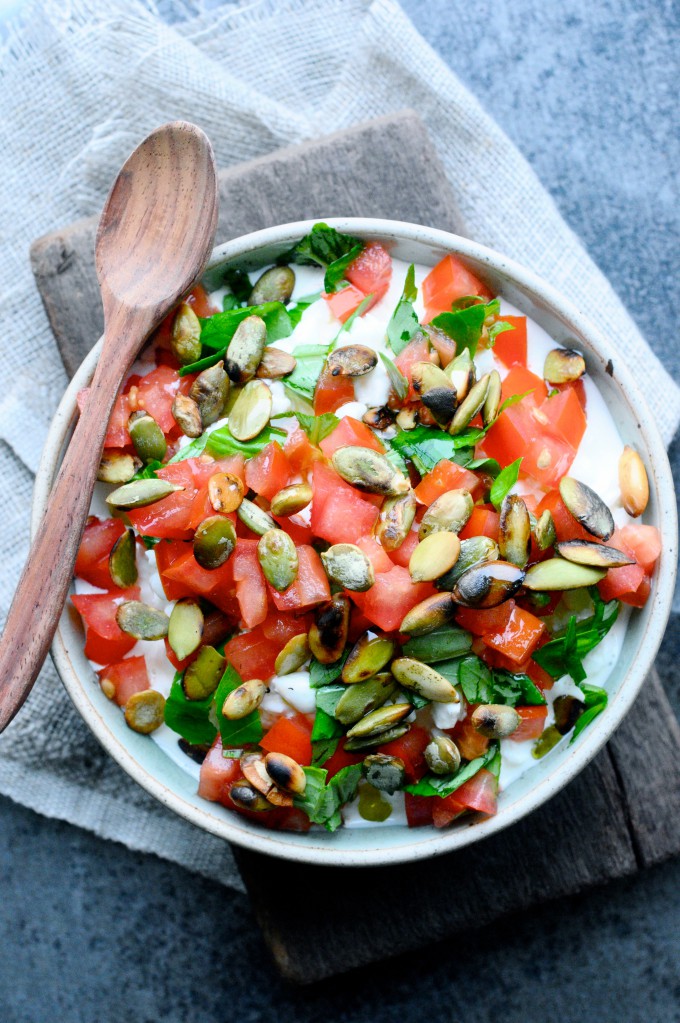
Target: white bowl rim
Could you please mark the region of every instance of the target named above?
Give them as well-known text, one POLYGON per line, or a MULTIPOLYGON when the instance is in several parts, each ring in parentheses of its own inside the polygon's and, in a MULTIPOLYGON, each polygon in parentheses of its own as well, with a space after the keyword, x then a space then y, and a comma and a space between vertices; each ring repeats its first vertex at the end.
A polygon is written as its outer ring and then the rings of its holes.
MULTIPOLYGON (((677 566, 677 514, 674 500, 659 503, 659 527, 662 538, 662 554, 654 584, 655 614, 650 614, 644 638, 615 698, 583 734, 564 764, 538 778, 530 790, 510 807, 489 818, 472 822, 469 827, 440 830, 432 828, 406 829, 411 841, 385 848, 343 849, 315 842, 315 832, 302 836, 253 826, 248 831, 210 813, 207 800, 205 810, 191 804, 139 764, 88 699, 84 685, 71 662, 59 626, 51 649, 53 661, 71 700, 102 746, 131 777, 163 804, 198 827, 238 845, 281 858, 320 865, 369 866, 411 861, 452 851, 495 834, 533 811, 567 785, 598 753, 630 709, 654 661, 670 613, 677 566)), ((325 222, 346 233, 377 239, 422 243, 475 261, 502 275, 584 336, 603 365, 616 358, 616 380, 635 416, 659 498, 675 493, 666 449, 634 379, 608 341, 604 339, 586 317, 546 281, 508 257, 462 236, 405 222, 371 218, 326 218, 325 222)), ((90 382, 101 348, 101 337, 78 369, 65 392, 50 427, 35 482, 31 519, 31 535, 36 533, 48 503, 49 493, 69 430, 76 417, 76 393, 90 382)), ((289 245, 309 231, 318 218, 261 229, 215 247, 205 270, 246 256, 253 250, 270 245, 289 245)), ((360 830, 357 834, 375 837, 377 829, 360 830)))

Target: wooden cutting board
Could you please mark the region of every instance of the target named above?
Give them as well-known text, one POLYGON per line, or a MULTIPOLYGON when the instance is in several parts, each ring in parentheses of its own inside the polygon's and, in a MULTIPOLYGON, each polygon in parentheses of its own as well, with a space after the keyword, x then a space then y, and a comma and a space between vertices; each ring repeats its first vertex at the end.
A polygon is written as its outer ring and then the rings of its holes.
MULTIPOLYGON (((490 922, 505 914, 629 875, 680 852, 680 729, 654 671, 629 715, 605 749, 564 791, 529 817, 481 843, 425 862, 380 868, 339 869, 287 863, 235 848, 234 852, 263 934, 282 976, 297 983, 308 983, 413 949, 490 922)), ((299 219, 349 215, 369 215, 416 222, 461 232, 456 202, 424 126, 415 114, 408 112, 374 121, 320 140, 284 150, 221 172, 218 243, 265 226, 299 219)), ((30 250, 33 272, 67 370, 71 376, 102 330, 102 315, 93 262, 96 218, 88 218, 37 240, 30 250)))

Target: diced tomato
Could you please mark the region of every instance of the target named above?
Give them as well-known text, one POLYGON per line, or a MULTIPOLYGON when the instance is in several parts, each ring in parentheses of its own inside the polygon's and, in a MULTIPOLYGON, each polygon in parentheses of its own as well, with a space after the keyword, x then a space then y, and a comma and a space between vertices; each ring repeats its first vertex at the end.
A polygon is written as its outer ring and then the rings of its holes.
POLYGON ((116 620, 116 612, 121 603, 130 600, 140 600, 140 587, 134 586, 124 590, 114 589, 104 594, 90 594, 72 595, 71 600, 85 622, 86 632, 85 656, 97 663, 104 665, 119 661, 132 649, 136 641, 121 631, 116 620))
POLYGON ((166 577, 165 573, 179 558, 192 550, 188 542, 178 541, 170 541, 164 540, 155 545, 154 552, 157 567, 164 593, 168 600, 176 600, 193 594, 191 587, 184 582, 166 577))
POLYGON ((250 629, 262 623, 268 615, 268 602, 267 587, 257 555, 258 541, 239 539, 231 558, 237 599, 239 603, 242 621, 245 627, 250 629))
POLYGON ((358 539, 356 544, 370 560, 375 573, 388 572, 395 566, 388 553, 372 536, 366 536, 358 539))
MULTIPOLYGON (((483 449, 486 455, 497 459, 504 466, 522 457, 521 474, 530 476, 544 487, 556 487, 563 476, 567 474, 575 456, 575 450, 552 426, 545 415, 529 403, 533 400, 529 397, 514 406, 509 407, 500 415, 484 438, 483 449)), ((515 367, 510 373, 526 372, 515 367)))
POLYGON ((475 635, 480 636, 501 632, 506 628, 515 609, 515 602, 512 598, 494 607, 486 609, 478 609, 459 607, 456 612, 456 620, 461 627, 475 635))
POLYGON ((527 611, 515 606, 512 610, 505 626, 501 629, 483 634, 484 643, 502 654, 518 665, 529 658, 537 647, 540 641, 546 633, 546 628, 542 621, 527 611))
POLYGON ((313 486, 314 494, 312 506, 311 525, 315 535, 332 543, 355 542, 358 536, 370 535, 378 517, 378 509, 358 491, 346 483, 329 467, 317 462, 313 466, 313 486))
POLYGON ((516 366, 526 367, 527 357, 527 319, 523 316, 513 316, 504 314, 499 318, 505 322, 512 324, 514 330, 504 331, 497 335, 493 349, 494 355, 509 369, 516 366))
POLYGON ((87 522, 76 559, 74 569, 75 575, 97 587, 107 590, 113 586, 108 564, 109 555, 114 543, 125 532, 125 527, 122 521, 118 519, 107 519, 102 521, 95 517, 90 517, 87 522))
POLYGON ((519 706, 515 708, 521 719, 520 725, 517 729, 509 738, 516 742, 539 738, 544 729, 547 715, 547 706, 543 705, 537 705, 535 706, 519 706))
POLYGON ((478 477, 472 472, 447 459, 442 459, 431 472, 425 475, 414 491, 417 501, 422 504, 428 506, 444 493, 453 489, 467 489, 472 492, 480 483, 478 477))
POLYGON ((267 583, 271 598, 277 609, 281 611, 302 611, 316 606, 330 599, 330 590, 329 583, 318 554, 311 546, 303 545, 297 548, 299 565, 297 577, 293 584, 282 592, 277 591, 267 583))
POLYGON ((425 336, 417 335, 403 350, 394 361, 396 366, 409 382, 409 390, 407 396, 407 401, 419 401, 419 394, 413 389, 412 378, 412 366, 417 362, 431 361, 430 343, 425 336))
POLYGON ((348 266, 345 275, 350 284, 360 290, 364 296, 373 295, 373 299, 368 308, 372 307, 382 298, 389 288, 392 274, 392 260, 386 249, 379 242, 369 242, 363 250, 348 266))
MULTIPOLYGON (((510 397, 527 392, 531 392, 524 401, 536 406, 540 405, 547 397, 547 387, 543 380, 524 366, 514 366, 503 380, 501 400, 504 401, 510 397)), ((499 335, 499 339, 504 335, 499 335)))
POLYGON ((344 416, 334 430, 320 442, 320 447, 326 457, 330 459, 333 453, 339 448, 345 446, 358 446, 370 448, 379 452, 384 453, 384 447, 374 433, 366 424, 349 416, 344 416))
POLYGON ((197 492, 191 468, 184 460, 158 470, 157 476, 184 488, 155 503, 128 512, 128 517, 138 532, 151 536, 172 539, 190 539, 193 535, 189 524, 191 517, 193 502, 197 492))
POLYGON ((185 300, 187 304, 191 305, 194 311, 199 318, 206 318, 219 311, 211 302, 208 294, 201 284, 195 284, 185 300))
POLYGON ((331 293, 322 292, 322 296, 327 303, 333 315, 339 320, 344 323, 359 307, 366 297, 364 293, 356 287, 350 284, 339 291, 331 293))
POLYGON ((405 807, 408 827, 412 828, 431 825, 434 801, 433 798, 413 795, 407 792, 405 794, 405 807))
POLYGON ((530 659, 517 670, 517 671, 527 674, 542 692, 552 689, 555 681, 550 674, 532 659, 530 659))
POLYGON ((577 451, 580 444, 587 425, 585 414, 573 387, 567 387, 558 394, 548 398, 541 404, 540 411, 547 416, 554 429, 577 451))
POLYGON ((245 467, 245 474, 247 486, 269 501, 281 489, 287 485, 291 477, 291 469, 283 449, 276 441, 272 441, 263 448, 259 453, 248 460, 245 467))
MULTIPOLYGON (((104 442, 104 449, 118 449, 131 445, 131 439, 127 427, 129 417, 134 408, 130 396, 126 394, 121 394, 116 398, 110 418, 104 442)), ((83 411, 91 388, 84 388, 77 393, 77 402, 78 408, 83 411)))
POLYGON ((498 540, 500 524, 500 515, 491 507, 479 506, 475 506, 468 521, 458 534, 461 540, 471 538, 477 536, 486 536, 496 541, 498 540))
POLYGON ((433 822, 436 827, 444 827, 465 810, 471 810, 489 815, 496 814, 497 808, 498 779, 492 773, 485 769, 481 770, 449 796, 444 798, 433 797, 433 822))
POLYGON ((316 415, 334 412, 343 405, 355 400, 354 382, 352 378, 341 375, 334 377, 330 369, 326 366, 322 371, 316 386, 314 397, 314 411, 316 415))
POLYGON ((265 637, 273 642, 278 643, 281 649, 292 638, 303 633, 307 633, 312 623, 312 616, 308 614, 296 615, 273 611, 267 617, 262 624, 262 630, 265 637))
POLYGON ((227 473, 238 477, 242 483, 246 484, 245 461, 243 454, 236 454, 217 459, 205 455, 185 460, 191 469, 196 486, 200 487, 208 483, 211 477, 218 473, 227 473))
POLYGON ((452 736, 464 758, 468 760, 472 760, 486 752, 490 740, 477 731, 472 724, 471 720, 472 706, 467 717, 457 722, 453 729, 447 730, 452 736))
POLYGON ((328 781, 336 774, 345 767, 360 763, 364 760, 365 754, 346 752, 343 748, 341 740, 332 756, 321 765, 328 772, 327 777, 328 781))
POLYGON ((487 298, 493 297, 489 288, 454 255, 450 254, 442 259, 430 272, 423 281, 422 288, 423 299, 426 307, 425 322, 429 322, 439 313, 451 310, 453 301, 468 296, 477 295, 487 298))
POLYGON ((614 599, 620 599, 627 603, 631 601, 627 598, 634 597, 646 577, 645 569, 638 563, 609 569, 606 576, 598 584, 598 589, 603 600, 608 601, 614 599))
MULTIPOLYGON (((659 530, 654 526, 642 524, 627 524, 620 529, 621 541, 632 553, 639 565, 643 567, 648 574, 652 571, 661 553, 661 542, 659 530)), ((611 545, 616 546, 613 537, 611 545)))
POLYGON ((144 656, 137 656, 128 658, 108 665, 97 672, 101 683, 106 679, 113 684, 114 688, 113 700, 120 706, 125 706, 130 696, 137 692, 145 691, 151 688, 144 656))
POLYGON ((406 614, 417 604, 435 592, 429 583, 413 583, 407 569, 400 566, 394 566, 390 571, 377 574, 374 585, 365 593, 347 592, 352 600, 375 625, 386 631, 392 631, 398 629, 406 614))
POLYGON ((419 542, 418 534, 418 530, 411 530, 402 544, 394 550, 389 552, 390 558, 394 564, 406 568, 408 568, 412 554, 419 542))
POLYGON ((379 752, 399 758, 404 762, 407 781, 411 783, 417 782, 426 773, 427 768, 424 756, 425 749, 430 741, 430 734, 424 729, 417 725, 412 725, 409 730, 401 737, 379 747, 379 752))
POLYGON ((241 776, 240 762, 238 758, 232 758, 224 757, 221 739, 219 734, 200 767, 198 794, 209 801, 223 802, 232 784, 238 780, 241 776))
POLYGON ((432 346, 437 353, 439 357, 441 367, 444 368, 452 361, 456 354, 456 345, 454 340, 447 335, 444 331, 433 329, 427 332, 432 346))
POLYGON ((199 565, 193 555, 193 546, 186 543, 184 552, 179 554, 163 571, 162 579, 164 587, 170 583, 178 583, 183 591, 181 596, 192 595, 199 595, 208 599, 226 614, 235 619, 239 618, 239 606, 235 598, 235 592, 233 568, 233 556, 217 569, 208 570, 199 565))
POLYGON ((560 391, 569 390, 573 390, 583 411, 585 412, 587 408, 587 396, 585 387, 584 378, 581 378, 572 382, 561 384, 551 385, 551 389, 556 389, 560 391))
POLYGON ((260 625, 256 629, 235 636, 225 644, 224 652, 227 659, 239 673, 243 679, 256 678, 266 681, 275 674, 275 660, 281 648, 281 644, 265 637, 260 625))
POLYGON ((289 756, 301 765, 310 766, 312 757, 311 734, 311 727, 305 716, 296 713, 295 717, 280 717, 276 722, 266 733, 260 741, 260 746, 268 752, 277 752, 289 756))
POLYGON ((373 629, 373 624, 363 613, 358 607, 352 605, 350 611, 350 622, 348 636, 348 643, 352 645, 366 632, 373 629))
POLYGON ((555 490, 549 493, 541 500, 536 509, 535 515, 538 519, 545 510, 549 510, 553 519, 557 540, 561 542, 574 539, 597 540, 587 532, 570 513, 562 501, 559 491, 555 490))
POLYGON ((288 460, 291 470, 295 474, 306 474, 313 462, 321 457, 317 448, 312 444, 304 431, 299 427, 289 434, 284 445, 284 452, 288 460))

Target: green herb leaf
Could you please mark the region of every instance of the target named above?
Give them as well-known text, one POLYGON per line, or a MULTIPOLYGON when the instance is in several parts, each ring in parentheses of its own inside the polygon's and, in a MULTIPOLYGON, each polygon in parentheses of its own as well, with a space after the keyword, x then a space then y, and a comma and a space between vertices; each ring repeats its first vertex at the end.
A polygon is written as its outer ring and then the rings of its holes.
POLYGON ((582 659, 603 640, 617 619, 620 606, 619 602, 615 600, 606 603, 602 601, 596 588, 589 589, 594 605, 594 615, 579 622, 572 614, 567 628, 561 636, 557 636, 534 653, 533 659, 556 680, 566 674, 570 675, 578 685, 588 676, 582 664, 582 659))
POLYGON ((387 338, 392 351, 398 356, 418 332, 420 325, 413 304, 417 296, 417 289, 415 285, 415 269, 412 263, 407 272, 403 291, 392 316, 387 326, 387 338))
POLYGON ((164 712, 165 723, 188 742, 193 745, 211 744, 217 733, 217 729, 209 719, 210 712, 213 702, 213 694, 202 700, 187 700, 181 683, 182 673, 177 672, 174 677, 170 692, 166 700, 164 712))
POLYGON ((146 550, 150 550, 154 549, 157 544, 161 542, 161 538, 157 538, 152 536, 146 535, 141 535, 142 541, 146 550))
POLYGON ((309 670, 309 684, 311 688, 319 688, 328 685, 333 682, 339 677, 341 673, 350 651, 350 647, 347 647, 340 659, 334 663, 326 665, 322 664, 314 658, 311 659, 309 670))
POLYGON ((492 504, 499 510, 504 499, 518 480, 522 457, 503 468, 492 484, 489 495, 492 504))
POLYGON ((380 357, 385 367, 391 386, 398 398, 402 401, 405 399, 408 393, 409 385, 408 379, 401 372, 393 361, 384 353, 380 352, 380 357))
POLYGON ((477 304, 451 312, 446 312, 439 315, 432 321, 433 325, 442 330, 455 341, 457 355, 467 348, 472 358, 475 356, 487 313, 486 305, 477 304))
POLYGON ((306 434, 311 443, 318 446, 320 442, 333 432, 333 431, 340 422, 339 418, 332 413, 325 413, 318 416, 305 414, 294 411, 293 413, 298 421, 299 425, 306 434))
POLYGON ((214 695, 214 703, 223 747, 241 747, 259 742, 264 733, 260 718, 259 710, 254 710, 245 717, 238 720, 228 720, 222 713, 222 707, 227 696, 243 682, 242 678, 232 665, 228 664, 214 695))
POLYGON ((514 325, 507 322, 499 320, 490 325, 487 330, 489 347, 493 347, 495 343, 496 338, 499 334, 507 331, 516 329, 514 325))
POLYGON ((541 692, 529 676, 523 673, 514 674, 502 669, 491 669, 478 657, 472 655, 461 659, 458 668, 458 682, 468 703, 475 704, 502 704, 511 706, 522 705, 544 705, 546 701, 541 692))
POLYGON ((333 756, 337 749, 341 735, 339 734, 335 736, 316 740, 312 740, 312 766, 319 767, 325 763, 333 756))
POLYGON ((132 478, 130 482, 145 479, 156 478, 157 470, 163 467, 163 462, 156 460, 151 460, 138 471, 132 478))
POLYGON ((357 238, 342 233, 322 222, 315 224, 309 234, 304 237, 290 250, 279 258, 278 263, 294 262, 299 264, 320 266, 325 269, 358 246, 363 250, 363 242, 357 238))
POLYGON ((316 293, 304 296, 288 307, 287 310, 293 330, 298 325, 304 312, 308 308, 321 297, 321 291, 316 293))
POLYGON ((572 737, 570 741, 572 744, 579 734, 606 708, 608 701, 608 696, 605 690, 584 682, 579 685, 584 695, 585 710, 578 718, 575 724, 572 737))
POLYGON ((409 639, 403 646, 402 651, 404 656, 422 661, 428 664, 436 664, 467 653, 472 647, 472 637, 469 632, 451 625, 444 625, 426 634, 409 639))
POLYGON ((504 411, 508 408, 517 404, 525 398, 534 393, 534 389, 531 389, 523 393, 512 395, 505 399, 499 408, 495 418, 497 419, 501 414, 504 411))
MULTIPOLYGON (((204 347, 225 352, 239 324, 248 317, 256 315, 264 320, 267 330, 267 343, 270 344, 277 340, 290 336, 292 330, 289 313, 281 302, 268 302, 260 305, 243 307, 216 314, 201 321, 201 341, 204 347)), ((190 367, 184 367, 184 372, 188 371, 190 367)))
POLYGON ((276 427, 267 426, 256 437, 251 440, 243 442, 234 438, 227 424, 208 434, 205 450, 214 457, 221 458, 234 454, 243 454, 246 459, 252 457, 260 452, 271 442, 285 440, 287 432, 276 427))
POLYGON ((224 273, 223 277, 224 285, 229 287, 234 297, 239 304, 247 303, 252 289, 252 285, 249 276, 245 271, 235 268, 229 268, 224 273))
POLYGON ((473 760, 458 770, 455 774, 439 776, 428 774, 415 784, 405 786, 405 791, 415 795, 444 797, 449 795, 477 774, 480 769, 487 768, 495 762, 498 752, 498 744, 492 742, 487 751, 481 756, 473 760))
POLYGON ((324 278, 324 289, 327 294, 333 293, 339 290, 346 285, 345 277, 345 273, 350 264, 360 255, 363 250, 363 243, 359 242, 343 255, 329 264, 326 270, 324 278))
POLYGON ((305 399, 309 404, 313 404, 315 389, 329 351, 329 346, 319 345, 300 345, 294 349, 293 354, 296 360, 296 366, 293 372, 285 378, 284 383, 286 390, 291 391, 305 399))
POLYGON ((372 302, 374 297, 373 293, 369 293, 362 301, 357 308, 342 325, 335 338, 329 347, 329 352, 333 351, 338 341, 342 334, 349 331, 357 318, 362 316, 372 302))
POLYGON ((316 698, 317 716, 319 709, 323 711, 329 721, 319 723, 316 735, 317 726, 316 721, 312 733, 312 739, 327 737, 331 734, 338 734, 332 723, 337 705, 346 688, 344 684, 329 684, 316 689, 316 698))
POLYGON ((355 797, 362 772, 361 764, 344 767, 326 785, 327 770, 317 767, 303 767, 306 777, 306 785, 304 795, 294 797, 294 805, 307 814, 311 822, 323 825, 330 831, 336 830, 342 823, 340 807, 355 797))
POLYGON ((497 460, 493 458, 481 458, 469 461, 465 467, 471 470, 481 471, 494 478, 498 476, 501 470, 501 466, 497 460))
POLYGON ((485 435, 483 430, 472 429, 456 436, 452 436, 441 430, 425 426, 419 426, 409 431, 402 431, 390 440, 390 444, 402 457, 411 460, 422 476, 431 471, 443 459, 456 460, 455 456, 458 450, 472 447, 485 435))

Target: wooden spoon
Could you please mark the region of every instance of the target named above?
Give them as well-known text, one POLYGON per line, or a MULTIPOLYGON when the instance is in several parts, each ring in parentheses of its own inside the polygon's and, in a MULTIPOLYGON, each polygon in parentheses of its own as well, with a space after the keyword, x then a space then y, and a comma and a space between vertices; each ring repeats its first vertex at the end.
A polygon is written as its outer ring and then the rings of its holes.
POLYGON ((5 728, 24 702, 45 659, 63 607, 91 499, 111 410, 121 384, 148 336, 201 273, 212 249, 218 214, 216 173, 212 149, 206 135, 193 124, 177 121, 158 128, 132 153, 117 177, 102 212, 96 240, 96 266, 103 302, 105 326, 103 346, 85 408, 81 413, 50 496, 49 505, 21 577, 0 643, 0 732, 5 728))

